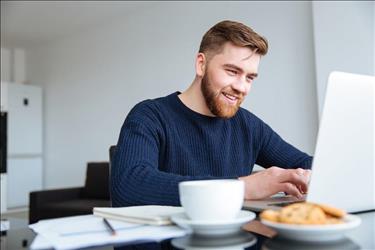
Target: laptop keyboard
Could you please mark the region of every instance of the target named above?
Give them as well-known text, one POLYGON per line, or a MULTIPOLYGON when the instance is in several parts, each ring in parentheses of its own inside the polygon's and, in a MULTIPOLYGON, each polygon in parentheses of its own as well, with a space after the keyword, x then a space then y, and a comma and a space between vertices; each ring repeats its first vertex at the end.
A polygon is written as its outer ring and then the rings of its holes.
POLYGON ((274 206, 278 206, 282 207, 293 204, 298 203, 304 202, 302 201, 285 201, 287 202, 283 202, 271 203, 267 205, 274 206))

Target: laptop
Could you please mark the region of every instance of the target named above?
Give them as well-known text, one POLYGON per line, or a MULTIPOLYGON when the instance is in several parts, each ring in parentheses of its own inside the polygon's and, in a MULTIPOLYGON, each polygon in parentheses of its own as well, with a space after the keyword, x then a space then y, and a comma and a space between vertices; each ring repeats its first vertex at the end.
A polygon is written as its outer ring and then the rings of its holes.
POLYGON ((307 201, 327 204, 344 209, 349 212, 361 212, 375 209, 375 108, 375 77, 341 72, 332 72, 328 79, 328 83, 315 151, 312 168, 312 173, 308 193, 304 198, 300 200, 292 196, 276 195, 267 199, 257 200, 245 200, 243 208, 254 211, 261 211, 265 209, 279 209, 288 204, 296 202, 307 201))

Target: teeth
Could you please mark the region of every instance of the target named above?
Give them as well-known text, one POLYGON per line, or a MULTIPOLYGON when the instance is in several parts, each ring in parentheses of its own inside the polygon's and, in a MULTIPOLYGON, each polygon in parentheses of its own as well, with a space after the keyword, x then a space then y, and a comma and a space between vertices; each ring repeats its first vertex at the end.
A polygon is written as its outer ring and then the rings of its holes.
POLYGON ((234 96, 224 93, 223 93, 228 99, 232 100, 236 100, 237 98, 234 96))

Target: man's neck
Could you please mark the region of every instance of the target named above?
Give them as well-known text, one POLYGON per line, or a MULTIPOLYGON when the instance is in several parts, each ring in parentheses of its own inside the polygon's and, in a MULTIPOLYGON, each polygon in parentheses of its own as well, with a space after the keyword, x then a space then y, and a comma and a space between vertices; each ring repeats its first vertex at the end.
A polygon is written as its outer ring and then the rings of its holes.
POLYGON ((200 84, 202 84, 200 80, 196 78, 187 90, 186 90, 179 95, 178 96, 182 103, 190 109, 194 111, 203 115, 210 116, 214 116, 208 108, 202 93, 200 84))

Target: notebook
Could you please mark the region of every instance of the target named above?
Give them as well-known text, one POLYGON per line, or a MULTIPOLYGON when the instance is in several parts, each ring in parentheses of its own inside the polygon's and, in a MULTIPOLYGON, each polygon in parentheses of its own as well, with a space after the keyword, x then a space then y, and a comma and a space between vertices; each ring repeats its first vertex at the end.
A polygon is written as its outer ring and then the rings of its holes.
POLYGON ((119 207, 96 207, 92 210, 94 215, 109 219, 112 219, 135 223, 154 225, 167 225, 172 224, 171 217, 176 214, 183 213, 184 209, 181 207, 170 206, 148 205, 143 206, 119 207))
POLYGON ((314 202, 327 204, 344 209, 349 212, 358 212, 370 210, 375 210, 375 102, 375 77, 341 72, 332 72, 329 77, 328 84, 313 161, 312 172, 308 193, 305 199, 299 200, 291 196, 283 197, 273 197, 262 200, 246 200, 243 208, 255 211, 260 211, 266 209, 279 209, 284 205, 305 200, 314 202))

